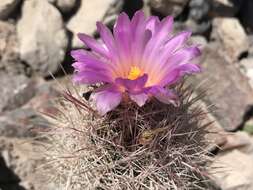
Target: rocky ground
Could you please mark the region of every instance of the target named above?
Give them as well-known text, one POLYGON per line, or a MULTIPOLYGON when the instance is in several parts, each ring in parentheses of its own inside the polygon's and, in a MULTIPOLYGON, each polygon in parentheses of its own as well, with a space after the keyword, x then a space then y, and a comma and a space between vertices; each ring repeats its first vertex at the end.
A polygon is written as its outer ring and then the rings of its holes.
POLYGON ((220 169, 224 172, 211 170, 214 178, 223 190, 236 190, 253 189, 253 81, 253 0, 126 0, 94 0, 90 1, 80 0, 0 0, 0 6, 0 112, 0 190, 38 190, 42 189, 32 175, 38 164, 33 153, 37 146, 30 140, 36 138, 39 132, 47 129, 48 123, 40 114, 41 112, 48 113, 55 113, 51 100, 59 97, 57 81, 52 80, 52 74, 59 80, 66 78, 60 66, 64 67, 67 73, 71 73, 71 59, 69 55, 69 50, 82 46, 75 36, 78 31, 97 37, 95 25, 96 21, 101 21, 109 26, 113 25, 116 17, 121 11, 125 11, 131 16, 137 9, 143 9, 147 15, 157 15, 161 18, 172 14, 175 18, 175 30, 190 29, 194 35, 192 40, 200 44, 203 51, 200 61, 204 71, 191 81, 195 84, 207 84, 210 94, 203 99, 203 107, 213 104, 217 107, 216 111, 209 115, 210 119, 215 121, 212 128, 219 133, 210 137, 221 149, 213 148, 216 162, 211 167, 220 169))

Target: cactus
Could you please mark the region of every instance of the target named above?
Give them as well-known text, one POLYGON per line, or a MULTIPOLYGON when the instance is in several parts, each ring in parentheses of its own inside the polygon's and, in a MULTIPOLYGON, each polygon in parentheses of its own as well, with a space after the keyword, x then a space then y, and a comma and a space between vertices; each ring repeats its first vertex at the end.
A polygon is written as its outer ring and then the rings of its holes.
POLYGON ((63 95, 56 105, 58 115, 50 115, 51 129, 46 133, 47 139, 45 142, 45 164, 43 168, 48 179, 52 180, 63 189, 69 190, 94 189, 101 190, 156 189, 162 190, 169 189, 178 189, 183 190, 194 189, 214 189, 207 170, 212 158, 207 149, 209 143, 205 137, 209 133, 208 128, 211 122, 204 122, 207 114, 198 103, 199 100, 204 93, 198 96, 193 96, 193 91, 191 86, 186 86, 183 83, 175 87, 180 101, 179 106, 164 104, 154 98, 149 100, 143 107, 139 107, 133 102, 127 100, 123 102, 115 109, 104 116, 99 116, 93 108, 92 102, 86 100, 80 96, 81 91, 76 88, 71 90, 66 90, 63 95))

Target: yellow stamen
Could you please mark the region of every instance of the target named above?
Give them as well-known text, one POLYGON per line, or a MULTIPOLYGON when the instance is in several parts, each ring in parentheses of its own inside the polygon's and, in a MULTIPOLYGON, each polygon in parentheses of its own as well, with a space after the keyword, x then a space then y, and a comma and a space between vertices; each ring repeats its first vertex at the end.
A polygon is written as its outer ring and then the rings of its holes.
POLYGON ((127 78, 131 80, 134 80, 141 76, 142 74, 141 70, 136 66, 131 66, 130 71, 127 78))

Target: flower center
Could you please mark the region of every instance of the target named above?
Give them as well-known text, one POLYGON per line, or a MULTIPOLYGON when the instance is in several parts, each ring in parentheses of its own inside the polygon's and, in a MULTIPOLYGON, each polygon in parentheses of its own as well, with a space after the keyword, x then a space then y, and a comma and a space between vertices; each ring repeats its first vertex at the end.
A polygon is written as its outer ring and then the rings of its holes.
POLYGON ((141 76, 142 74, 141 70, 136 66, 131 66, 129 73, 127 77, 128 79, 133 80, 134 80, 141 76))

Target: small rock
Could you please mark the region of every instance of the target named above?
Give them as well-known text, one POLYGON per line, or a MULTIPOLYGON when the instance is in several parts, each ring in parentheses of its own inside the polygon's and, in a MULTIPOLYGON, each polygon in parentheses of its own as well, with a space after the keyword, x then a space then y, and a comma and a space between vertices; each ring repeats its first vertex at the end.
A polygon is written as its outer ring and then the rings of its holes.
MULTIPOLYGON (((111 6, 106 13, 106 15, 103 19, 103 23, 104 23, 111 28, 113 28, 113 26, 115 23, 120 12, 122 12, 123 8, 124 7, 124 9, 128 10, 128 7, 126 7, 123 6, 125 5, 126 1, 120 0, 118 0, 111 4, 111 6)), ((144 5, 143 11, 148 14, 146 15, 151 15, 147 13, 149 11, 144 9, 146 8, 147 9, 147 8, 146 6, 145 8, 145 4, 147 7, 147 2, 145 2, 145 1, 149 1, 148 0, 144 0, 144 4, 144 5)), ((133 14, 135 13, 134 9, 132 14, 131 10, 128 14, 129 15, 133 14)), ((129 2, 131 2, 132 1, 127 1, 129 2)))
POLYGON ((34 90, 34 96, 24 105, 20 108, 16 109, 12 111, 6 112, 0 116, 0 133, 2 136, 13 137, 28 137, 37 135, 39 131, 47 130, 49 123, 43 116, 42 113, 47 115, 49 114, 54 116, 59 112, 55 107, 55 100, 60 97, 60 93, 56 89, 52 82, 46 82, 43 80, 36 80, 36 85, 34 90))
POLYGON ((180 31, 185 30, 189 30, 193 33, 191 34, 198 35, 202 35, 209 31, 209 30, 211 27, 211 23, 208 21, 204 21, 199 23, 191 19, 188 19, 187 21, 183 23, 179 23, 179 25, 176 24, 175 27, 175 29, 180 31))
POLYGON ((0 20, 2 20, 7 19, 10 14, 17 8, 17 6, 20 2, 20 0, 1 0, 0 3, 0 20))
POLYGON ((249 147, 253 146, 253 142, 250 136, 245 132, 243 132, 239 131, 239 132, 227 134, 226 137, 226 143, 224 143, 221 147, 222 151, 229 150, 237 148, 242 148, 249 147))
POLYGON ((0 74, 0 92, 1 90, 0 97, 1 101, 0 108, 0 114, 2 110, 3 111, 11 110, 20 106, 24 104, 30 100, 35 94, 35 90, 36 82, 32 80, 30 80, 26 77, 22 75, 10 76, 12 75, 4 74, 0 74))
POLYGON ((234 151, 223 153, 225 154, 218 155, 215 162, 210 166, 210 173, 212 173, 215 180, 222 190, 244 190, 249 189, 247 190, 253 189, 253 183, 252 179, 253 173, 253 157, 249 155, 243 153, 237 150, 232 150, 234 151))
POLYGON ((84 33, 89 35, 93 35, 95 33, 96 29, 96 22, 98 21, 102 21, 107 12, 110 8, 115 2, 115 0, 102 0, 104 1, 98 0, 94 0, 90 1, 82 1, 79 9, 77 12, 70 20, 67 24, 67 28, 72 32, 74 33, 74 37, 72 42, 72 46, 75 47, 79 47, 83 45, 77 37, 77 33, 84 33))
POLYGON ((150 3, 151 9, 163 15, 164 16, 171 15, 175 17, 180 15, 189 1, 190 0, 151 0, 150 3))
POLYGON ((61 15, 57 9, 52 5, 45 0, 26 0, 22 8, 22 16, 17 26, 18 37, 20 44, 20 51, 21 59, 31 66, 33 70, 39 73, 43 76, 49 76, 49 72, 54 73, 59 69, 59 64, 63 61, 65 54, 66 48, 68 43, 68 39, 65 32, 61 15))
POLYGON ((20 74, 26 74, 24 65, 20 62, 18 50, 18 47, 15 24, 14 26, 12 23, 0 21, 0 71, 6 73, 6 72, 13 75, 20 74))
POLYGON ((242 123, 244 114, 249 105, 252 105, 253 101, 253 91, 249 84, 247 79, 234 64, 229 63, 224 57, 224 55, 220 54, 219 44, 210 44, 204 48, 202 57, 200 58, 199 62, 201 65, 204 72, 199 73, 193 77, 193 84, 199 84, 204 82, 202 81, 206 81, 206 84, 209 94, 203 98, 204 102, 208 105, 215 105, 218 107, 216 112, 212 113, 214 117, 218 120, 223 128, 229 131, 233 131, 239 127, 242 123))
POLYGON ((196 21, 201 21, 207 18, 208 16, 208 15, 210 8, 210 4, 211 4, 209 0, 191 0, 189 4, 190 9, 189 16, 192 19, 196 21))
POLYGON ((213 21, 213 30, 210 38, 220 41, 223 47, 227 54, 232 60, 233 61, 237 60, 237 59, 242 53, 247 51, 249 47, 248 39, 246 34, 243 28, 239 22, 238 19, 234 18, 215 18, 213 21))
POLYGON ((45 119, 41 116, 37 112, 30 108, 20 108, 9 112, 4 115, 0 116, 0 130, 1 136, 8 137, 19 137, 17 138, 24 137, 33 137, 40 132, 47 129, 47 127, 49 124, 46 119, 45 119))
POLYGON ((197 104, 201 108, 204 113, 207 113, 205 118, 204 121, 202 121, 201 125, 204 126, 207 124, 209 124, 207 127, 207 131, 208 131, 205 136, 205 138, 208 143, 207 151, 208 149, 210 152, 216 149, 226 143, 226 133, 225 131, 217 120, 217 119, 213 117, 214 116, 210 113, 210 109, 208 109, 208 106, 201 100, 199 100, 197 104))
POLYGON ((42 82, 36 89, 36 94, 28 103, 23 106, 23 108, 31 108, 38 112, 48 114, 56 115, 57 112, 58 114, 58 110, 56 109, 54 104, 57 98, 61 97, 60 93, 56 88, 54 85, 56 85, 52 82, 42 82))
MULTIPOLYGON (((9 182, 12 179, 14 183, 6 183, 5 187, 0 181, 0 189, 3 188, 3 190, 61 190, 55 185, 53 187, 51 182, 45 180, 42 172, 38 171, 38 167, 42 167, 42 157, 43 151, 42 153, 41 143, 36 143, 38 142, 26 139, 23 139, 0 137, 0 153, 7 151, 9 156, 9 163, 8 167, 5 163, 5 171, 9 172, 9 173, 14 175, 18 180, 14 181, 15 178, 8 178, 9 182)), ((0 175, 3 172, 1 167, 0 170, 0 175)), ((1 156, 0 158, 0 165, 1 163, 1 156)), ((5 175, 8 173, 4 173, 5 175)))
POLYGON ((249 80, 249 82, 252 88, 253 88, 253 57, 249 57, 249 58, 242 59, 240 62, 240 66, 242 66, 242 70, 248 78, 249 80))
POLYGON ((205 47, 207 45, 207 41, 206 38, 200 35, 195 35, 197 36, 192 36, 190 40, 190 41, 192 44, 196 44, 200 45, 200 47, 201 49, 205 47))
POLYGON ((58 0, 56 1, 56 5, 63 13, 67 13, 69 12, 76 6, 77 2, 77 0, 58 0))

